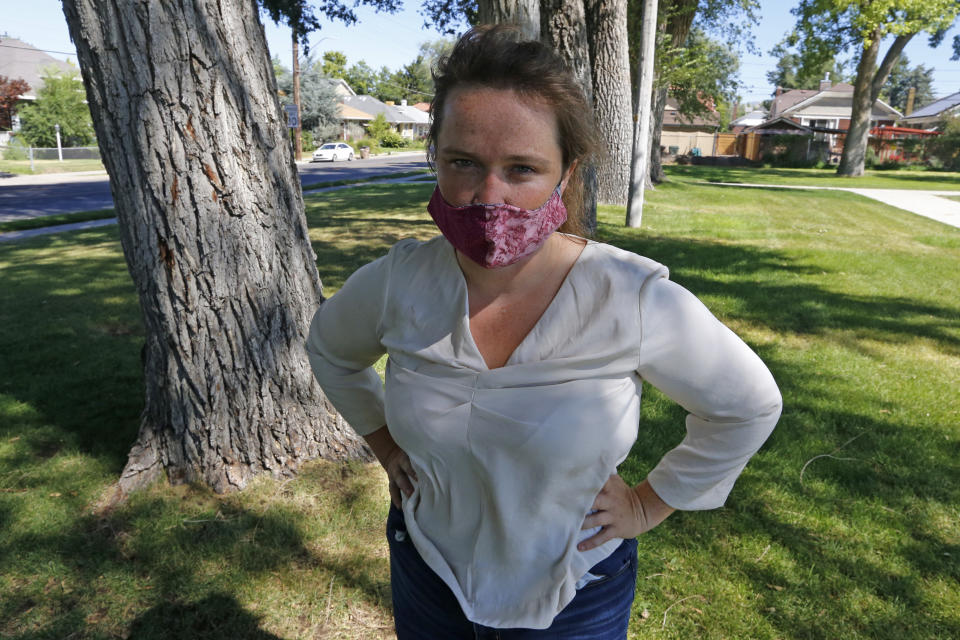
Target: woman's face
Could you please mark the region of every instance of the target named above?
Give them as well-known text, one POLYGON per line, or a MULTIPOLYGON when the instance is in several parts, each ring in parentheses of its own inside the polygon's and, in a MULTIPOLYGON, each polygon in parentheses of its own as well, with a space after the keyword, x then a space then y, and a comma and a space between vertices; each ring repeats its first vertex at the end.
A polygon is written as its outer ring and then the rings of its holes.
POLYGON ((508 204, 528 209, 538 208, 548 200, 564 173, 562 150, 559 143, 556 118, 551 108, 538 101, 522 98, 512 90, 481 87, 453 89, 445 103, 442 124, 437 137, 436 162, 438 185, 445 200, 454 207, 472 204, 508 204))

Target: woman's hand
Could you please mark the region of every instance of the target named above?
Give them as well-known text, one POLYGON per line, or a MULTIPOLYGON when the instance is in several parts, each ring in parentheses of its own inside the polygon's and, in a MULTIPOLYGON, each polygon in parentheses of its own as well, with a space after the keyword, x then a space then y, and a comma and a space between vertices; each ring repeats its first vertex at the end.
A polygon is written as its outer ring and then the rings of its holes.
POLYGON ((585 551, 596 547, 614 538, 633 538, 657 526, 675 510, 665 503, 654 491, 646 480, 634 488, 629 487, 617 473, 611 475, 595 499, 592 508, 595 512, 585 517, 582 529, 590 529, 598 526, 602 527, 598 533, 578 544, 578 550, 585 551))
POLYGON ((417 477, 408 456, 397 444, 393 439, 386 425, 372 433, 364 436, 364 438, 387 473, 389 484, 389 490, 392 502, 397 508, 401 508, 401 490, 408 498, 414 491, 413 482, 417 481, 417 477))

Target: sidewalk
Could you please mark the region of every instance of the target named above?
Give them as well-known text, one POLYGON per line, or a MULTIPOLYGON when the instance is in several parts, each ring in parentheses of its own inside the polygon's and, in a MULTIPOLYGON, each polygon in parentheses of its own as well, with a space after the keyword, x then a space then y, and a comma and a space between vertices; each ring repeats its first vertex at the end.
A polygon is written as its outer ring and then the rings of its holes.
MULTIPOLYGON (((32 237, 70 231, 87 229, 111 225, 118 223, 116 218, 105 219, 51 226, 28 230, 0 233, 0 243, 16 241, 32 237)), ((397 178, 389 178, 344 185, 327 187, 309 190, 310 194, 328 191, 359 187, 375 184, 397 183, 422 180, 426 174, 397 178)))
POLYGON ((705 182, 701 184, 724 186, 776 189, 825 190, 848 191, 924 217, 929 218, 956 228, 960 228, 960 202, 940 196, 960 196, 960 191, 930 190, 913 190, 843 187, 741 183, 705 182))

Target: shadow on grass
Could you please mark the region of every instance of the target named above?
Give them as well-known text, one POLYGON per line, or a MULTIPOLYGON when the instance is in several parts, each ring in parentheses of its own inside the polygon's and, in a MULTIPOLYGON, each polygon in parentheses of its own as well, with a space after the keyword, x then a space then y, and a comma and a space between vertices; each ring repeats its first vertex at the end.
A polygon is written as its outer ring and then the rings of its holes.
POLYGON ((780 333, 788 332, 803 335, 821 335, 834 330, 851 330, 866 338, 895 343, 910 343, 921 337, 937 341, 953 355, 960 354, 960 317, 953 308, 915 300, 905 296, 853 295, 836 292, 793 276, 828 274, 827 269, 810 263, 798 264, 788 255, 769 249, 708 242, 686 238, 682 239, 637 235, 625 229, 603 225, 600 232, 603 240, 671 266, 671 279, 681 284, 698 296, 725 300, 731 307, 730 313, 738 318, 780 333))
MULTIPOLYGON (((166 496, 135 496, 130 503, 104 517, 82 516, 70 530, 55 530, 42 535, 5 535, 0 557, 0 572, 12 574, 16 567, 35 561, 42 581, 46 578, 44 566, 60 567, 41 592, 27 584, 18 584, 0 600, 0 628, 7 628, 6 639, 83 637, 102 622, 109 638, 128 629, 128 637, 140 639, 209 638, 276 638, 260 628, 262 620, 245 609, 233 594, 248 589, 250 579, 260 583, 260 594, 266 587, 268 599, 288 589, 298 589, 304 581, 325 585, 331 582, 356 594, 376 609, 389 610, 390 598, 385 559, 372 559, 370 549, 355 542, 329 553, 308 548, 299 529, 310 525, 303 513, 289 513, 283 505, 260 513, 227 500, 216 503, 216 513, 190 513, 189 505, 166 496), (45 610, 45 624, 40 631, 9 632, 17 620, 36 607, 45 610), (143 611, 132 620, 129 611, 143 611)), ((331 605, 326 599, 306 603, 301 628, 308 627, 310 615, 331 605)), ((353 499, 349 493, 332 506, 338 510, 350 510, 353 499)), ((204 489, 195 488, 190 496, 210 496, 204 489)))

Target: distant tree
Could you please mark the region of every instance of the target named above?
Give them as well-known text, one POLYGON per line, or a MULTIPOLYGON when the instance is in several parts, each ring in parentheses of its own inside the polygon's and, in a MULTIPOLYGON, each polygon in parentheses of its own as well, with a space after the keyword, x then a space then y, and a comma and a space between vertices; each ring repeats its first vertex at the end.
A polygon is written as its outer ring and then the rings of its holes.
MULTIPOLYGON (((303 130, 311 132, 313 139, 318 141, 331 139, 339 133, 340 112, 339 107, 339 98, 334 88, 333 82, 321 71, 325 65, 311 56, 305 56, 300 58, 300 98, 301 106, 300 115, 303 130)), ((281 73, 277 75, 278 94, 282 105, 293 104, 292 73, 281 65, 281 73)))
POLYGON ((915 89, 913 108, 918 108, 933 101, 935 96, 933 90, 933 68, 929 68, 921 64, 911 69, 907 55, 902 55, 892 69, 889 76, 880 93, 880 99, 904 114, 907 106, 909 92, 911 88, 915 89))
POLYGON ((10 129, 12 126, 12 121, 16 106, 19 101, 19 97, 29 91, 29 86, 27 82, 21 78, 9 78, 0 74, 0 130, 5 129, 10 129))
POLYGON ((327 51, 322 55, 323 61, 320 70, 322 74, 330 78, 343 78, 346 71, 347 58, 345 54, 339 51, 327 51))
POLYGON ((786 89, 817 89, 821 80, 829 77, 834 84, 845 81, 847 77, 844 70, 844 65, 836 61, 834 57, 830 57, 822 61, 812 61, 809 67, 805 66, 803 57, 790 49, 789 41, 785 39, 776 45, 769 53, 778 58, 776 67, 766 73, 767 80, 774 86, 786 89))
POLYGON ((433 95, 433 83, 430 65, 421 53, 414 61, 402 67, 393 76, 394 82, 402 88, 402 99, 406 99, 410 103, 425 102, 430 100, 433 95))
MULTIPOLYGON (((692 117, 703 112, 707 103, 723 103, 736 90, 739 62, 733 63, 739 49, 753 50, 752 29, 759 20, 759 3, 755 0, 660 0, 658 7, 658 34, 655 63, 656 80, 651 118, 650 181, 654 184, 666 181, 660 154, 663 120, 667 98, 672 91, 678 96, 681 114, 692 117), (696 24, 700 35, 690 38, 696 24), (713 55, 720 56, 717 60, 710 59, 713 55)), ((641 21, 639 0, 632 0, 628 8, 628 28, 630 36, 630 57, 632 66, 637 59, 641 21)), ((631 77, 636 78, 636 69, 632 67, 631 77)))
MULTIPOLYGON (((851 50, 855 52, 856 69, 851 120, 837 174, 853 177, 863 175, 872 109, 892 69, 907 43, 921 32, 929 32, 932 47, 940 43, 960 12, 960 0, 802 0, 791 11, 798 19, 793 37, 806 68, 814 67, 840 52, 851 50), (882 44, 888 36, 893 38, 884 55, 880 57, 882 44)), ((960 39, 955 39, 954 59, 960 56, 960 39)))
POLYGON ((56 147, 56 135, 55 124, 60 126, 61 145, 69 147, 90 145, 94 140, 94 132, 89 108, 85 101, 85 91, 78 70, 64 71, 57 67, 49 67, 42 71, 43 86, 36 92, 37 100, 20 108, 19 113, 21 128, 19 134, 30 145, 40 147, 56 147))
POLYGON ((449 55, 452 51, 456 41, 449 38, 438 39, 424 42, 419 45, 419 55, 423 57, 423 61, 427 66, 431 70, 441 57, 449 55))
POLYGON ((386 66, 382 66, 376 75, 375 90, 374 97, 384 102, 393 102, 398 103, 405 95, 405 87, 399 73, 392 70, 386 66))
POLYGON ((360 95, 376 93, 377 74, 363 59, 349 67, 344 73, 343 78, 351 88, 355 92, 360 95))

